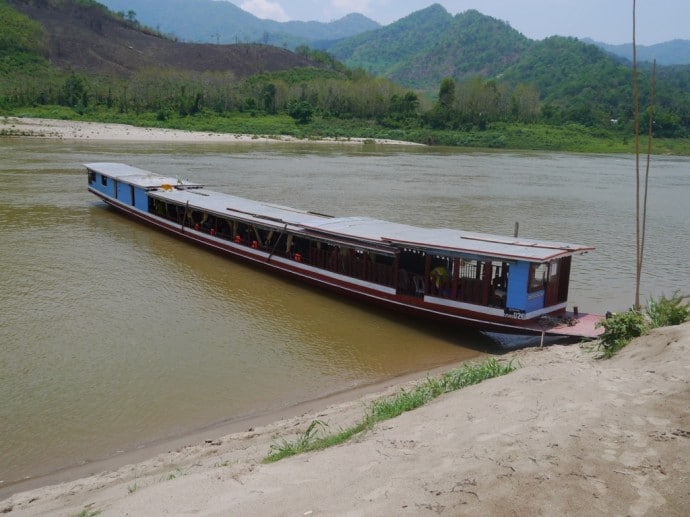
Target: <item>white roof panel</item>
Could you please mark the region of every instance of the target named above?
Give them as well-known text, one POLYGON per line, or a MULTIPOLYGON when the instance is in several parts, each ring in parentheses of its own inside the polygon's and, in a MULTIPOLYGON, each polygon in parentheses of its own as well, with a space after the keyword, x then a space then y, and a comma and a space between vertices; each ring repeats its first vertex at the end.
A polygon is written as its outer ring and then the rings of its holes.
POLYGON ((159 187, 163 185, 198 186, 202 185, 172 177, 167 177, 125 164, 119 163, 110 163, 101 162, 97 163, 88 163, 84 166, 95 172, 101 173, 120 181, 147 189, 159 187))
POLYGON ((365 217, 332 217, 321 214, 263 202, 255 201, 205 189, 201 185, 169 178, 127 165, 115 163, 85 164, 90 169, 128 183, 150 189, 150 196, 213 214, 269 226, 282 228, 286 225, 293 231, 304 234, 364 246, 411 247, 455 255, 471 255, 510 260, 545 261, 579 252, 584 252, 594 249, 587 246, 523 238, 517 238, 445 228, 436 229, 424 228, 365 217))
POLYGON ((451 229, 433 229, 388 222, 364 217, 344 217, 331 219, 309 228, 317 231, 376 241, 380 241, 400 246, 420 247, 425 249, 496 257, 543 261, 560 256, 580 252, 588 251, 594 248, 585 246, 549 241, 509 237, 451 229))
POLYGON ((282 227, 286 224, 296 228, 312 225, 317 225, 324 220, 329 220, 328 216, 252 200, 205 189, 172 189, 170 190, 160 190, 152 193, 153 197, 184 205, 188 204, 193 209, 207 211, 222 216, 238 218, 247 221, 252 221, 266 225, 282 227))

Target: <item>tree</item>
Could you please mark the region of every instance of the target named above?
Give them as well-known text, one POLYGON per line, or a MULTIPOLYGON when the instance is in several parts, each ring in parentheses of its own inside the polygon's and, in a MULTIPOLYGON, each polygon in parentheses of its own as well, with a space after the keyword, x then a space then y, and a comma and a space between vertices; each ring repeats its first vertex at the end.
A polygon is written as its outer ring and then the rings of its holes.
POLYGON ((387 123, 397 126, 401 123, 408 123, 417 119, 419 106, 419 100, 417 94, 411 91, 409 91, 402 95, 395 93, 390 97, 389 108, 387 114, 388 119, 387 123))
POLYGON ((85 85, 83 79, 72 73, 66 80, 63 87, 64 104, 73 108, 77 107, 79 105, 85 107, 88 105, 88 97, 85 85))
POLYGON ((439 107, 446 109, 452 109, 455 102, 455 96, 456 84, 454 78, 448 77, 442 80, 439 91, 439 97, 438 101, 439 107))
POLYGON ((299 124, 306 124, 310 122, 312 118, 314 112, 314 108, 309 102, 305 101, 294 100, 289 103, 288 108, 288 114, 299 124))
POLYGON ((268 114, 276 114, 276 87, 274 83, 268 83, 263 87, 262 92, 262 97, 264 109, 268 114))
POLYGON ((523 84, 519 84, 516 88, 513 95, 513 115, 518 122, 532 122, 536 121, 539 115, 539 93, 535 87, 523 84))
POLYGON ((454 107, 455 101, 455 96, 456 84, 453 78, 447 77, 441 81, 438 100, 430 111, 423 116, 425 121, 432 129, 447 129, 451 128, 455 125, 457 112, 454 107))

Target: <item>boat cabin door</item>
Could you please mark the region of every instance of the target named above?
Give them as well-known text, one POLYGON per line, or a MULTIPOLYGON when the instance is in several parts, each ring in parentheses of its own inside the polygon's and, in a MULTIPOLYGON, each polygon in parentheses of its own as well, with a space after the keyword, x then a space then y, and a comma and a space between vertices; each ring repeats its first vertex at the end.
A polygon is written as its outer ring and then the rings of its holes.
POLYGON ((571 261, 571 257, 570 256, 557 260, 553 261, 549 263, 549 269, 545 295, 544 306, 547 307, 559 304, 560 303, 567 302, 571 261))

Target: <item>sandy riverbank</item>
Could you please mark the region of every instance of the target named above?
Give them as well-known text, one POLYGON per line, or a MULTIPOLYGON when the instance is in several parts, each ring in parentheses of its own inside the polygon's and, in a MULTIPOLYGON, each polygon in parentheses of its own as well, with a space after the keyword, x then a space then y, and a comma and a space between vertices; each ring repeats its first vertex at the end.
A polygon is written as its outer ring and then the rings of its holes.
POLYGON ((389 145, 422 145, 413 143, 394 140, 379 139, 345 138, 299 139, 288 136, 263 136, 153 128, 140 127, 122 124, 30 118, 2 117, 0 121, 0 135, 73 140, 163 142, 196 143, 269 143, 292 142, 360 144, 366 142, 389 145))
POLYGON ((261 463, 276 435, 289 438, 302 431, 317 417, 335 430, 358 421, 372 395, 280 421, 174 450, 139 463, 74 481, 17 494, 0 503, 0 511, 12 515, 76 515, 84 509, 106 515, 399 515, 686 515, 690 494, 690 322, 682 326, 659 329, 631 344, 612 360, 595 360, 586 348, 576 345, 519 350, 502 359, 516 360, 522 366, 511 374, 444 396, 424 407, 377 426, 374 431, 350 443, 266 465, 261 463))

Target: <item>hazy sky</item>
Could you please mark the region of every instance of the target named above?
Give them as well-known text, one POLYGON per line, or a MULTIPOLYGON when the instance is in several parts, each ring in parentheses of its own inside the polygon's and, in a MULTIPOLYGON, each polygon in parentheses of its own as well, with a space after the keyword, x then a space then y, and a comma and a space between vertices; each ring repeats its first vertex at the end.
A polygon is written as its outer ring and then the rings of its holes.
MULTIPOLYGON (((384 25, 388 24, 435 3, 441 4, 453 15, 471 9, 507 22, 515 29, 531 39, 542 39, 551 35, 572 36, 616 44, 632 42, 632 10, 633 0, 440 0, 436 3, 432 0, 231 0, 234 4, 258 17, 282 21, 294 20, 309 21, 332 21, 352 12, 358 12, 384 25)), ((690 0, 637 0, 637 42, 644 45, 679 39, 690 39, 690 0)))

